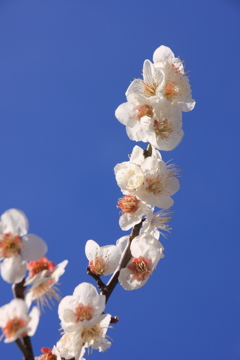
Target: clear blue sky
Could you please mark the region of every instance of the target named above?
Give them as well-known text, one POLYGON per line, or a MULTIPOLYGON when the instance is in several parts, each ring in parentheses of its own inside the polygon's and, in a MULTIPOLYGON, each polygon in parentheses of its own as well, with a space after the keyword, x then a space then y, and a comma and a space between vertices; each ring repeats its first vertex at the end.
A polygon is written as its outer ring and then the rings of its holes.
MULTIPOLYGON (((121 320, 108 333, 115 342, 106 354, 94 352, 90 359, 97 359, 226 360, 240 360, 239 191, 239 139, 240 129, 239 108, 240 86, 239 66, 240 2, 236 0, 117 0, 111 1, 81 0, 0 0, 0 142, 1 146, 0 213, 15 206, 25 212, 30 222, 30 231, 44 238, 49 247, 48 258, 57 263, 65 259, 70 260, 66 272, 61 279, 62 296, 70 295, 76 285, 84 281, 91 281, 86 274, 85 242, 92 238, 101 245, 111 244, 124 234, 118 226, 119 211, 116 207, 117 200, 121 195, 113 173, 113 167, 120 162, 127 161, 135 143, 128 139, 124 127, 114 117, 115 110, 125 99, 124 95, 130 81, 141 76, 143 60, 152 58, 153 51, 162 44, 170 47, 176 55, 185 60, 193 92, 193 97, 197 102, 195 110, 189 113, 183 113, 183 127, 185 135, 180 145, 171 152, 161 152, 165 161, 172 159, 184 170, 180 190, 174 197, 174 216, 171 223, 173 230, 168 239, 162 239, 166 255, 147 284, 139 290, 128 292, 118 286, 105 310, 121 320)), ((59 338, 59 322, 56 306, 43 315, 37 332, 33 339, 35 354, 39 356, 41 347, 52 347, 59 338)), ((21 355, 15 344, 6 344, 0 342, 0 358, 21 359, 21 355)), ((11 287, 1 280, 0 307, 12 299, 11 287)))

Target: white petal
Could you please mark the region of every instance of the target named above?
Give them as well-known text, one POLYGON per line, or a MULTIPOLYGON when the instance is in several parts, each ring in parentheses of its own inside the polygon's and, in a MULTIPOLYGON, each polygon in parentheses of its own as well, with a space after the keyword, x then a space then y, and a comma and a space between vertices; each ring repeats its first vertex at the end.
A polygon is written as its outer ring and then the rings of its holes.
POLYGON ((124 213, 126 214, 121 215, 119 219, 119 224, 120 228, 124 231, 126 231, 128 230, 141 221, 142 215, 142 214, 137 213, 139 214, 133 213, 135 214, 124 213))
POLYGON ((127 235, 128 236, 124 236, 118 239, 116 243, 116 244, 119 248, 122 253, 123 253, 128 245, 129 241, 129 236, 127 235))
POLYGON ((10 209, 5 212, 1 215, 2 229, 3 233, 9 233, 9 232, 15 235, 23 236, 24 235, 28 232, 28 220, 23 212, 19 210, 15 209, 10 209))
POLYGON ((107 267, 105 271, 104 270, 103 275, 109 275, 113 273, 116 269, 119 264, 119 263, 121 256, 121 252, 119 248, 115 245, 108 245, 101 248, 102 256, 101 256, 106 263, 107 263, 107 267))
POLYGON ((100 246, 93 240, 88 240, 85 247, 85 253, 88 260, 90 261, 94 260, 97 255, 99 255, 100 250, 100 246))
POLYGON ((160 61, 164 62, 165 61, 172 60, 174 57, 174 55, 170 48, 163 45, 159 47, 158 47, 155 51, 153 55, 153 62, 156 63, 160 61))
POLYGON ((173 199, 169 196, 165 196, 160 194, 160 195, 155 197, 155 202, 157 207, 165 209, 169 209, 174 203, 173 199))
POLYGON ((84 282, 80 284, 74 289, 73 296, 78 298, 80 300, 78 301, 82 303, 85 305, 92 301, 92 299, 98 295, 98 293, 96 289, 93 285, 89 283, 84 282))
POLYGON ((1 267, 1 275, 2 277, 6 282, 14 284, 15 283, 19 283, 23 278, 26 272, 27 268, 27 262, 18 255, 8 258, 7 258, 2 262, 1 267))
POLYGON ((122 104, 116 109, 115 114, 116 118, 124 125, 126 125, 128 123, 130 115, 129 115, 132 110, 133 110, 133 106, 128 102, 122 104))
POLYGON ((29 315, 31 318, 31 319, 28 325, 29 329, 28 334, 29 336, 33 336, 34 335, 38 325, 39 321, 40 314, 39 310, 35 305, 35 308, 34 306, 29 314, 29 315))
POLYGON ((58 264, 54 270, 51 275, 51 278, 54 279, 55 284, 56 283, 58 282, 61 275, 64 274, 66 265, 68 264, 68 260, 64 260, 64 261, 58 264))
POLYGON ((133 149, 132 152, 130 159, 130 162, 132 162, 138 165, 141 165, 145 159, 143 153, 144 150, 140 147, 136 145, 133 149))
POLYGON ((34 261, 38 260, 46 254, 47 250, 47 246, 44 240, 37 236, 33 234, 29 234, 25 236, 22 239, 24 245, 22 250, 22 254, 25 259, 29 261, 34 261))

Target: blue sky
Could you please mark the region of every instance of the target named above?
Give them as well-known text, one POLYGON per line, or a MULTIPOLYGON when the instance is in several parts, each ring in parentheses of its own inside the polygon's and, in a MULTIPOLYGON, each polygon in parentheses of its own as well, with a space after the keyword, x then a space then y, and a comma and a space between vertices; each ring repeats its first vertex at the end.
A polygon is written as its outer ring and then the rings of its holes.
MULTIPOLYGON (((193 97, 198 103, 191 113, 183 113, 183 127, 185 135, 180 145, 171 152, 161 152, 165 161, 172 159, 184 170, 180 190, 174 197, 172 232, 167 240, 161 239, 165 249, 165 256, 146 285, 139 290, 128 292, 117 286, 105 310, 121 320, 108 332, 114 342, 107 353, 101 354, 95 351, 90 359, 143 359, 148 358, 166 360, 235 360, 240 359, 239 202, 239 100, 240 92, 239 59, 240 3, 236 0, 172 0, 166 1, 147 0, 84 1, 76 0, 0 0, 0 142, 1 146, 0 213, 15 206, 25 212, 29 220, 31 232, 41 236, 49 245, 48 258, 57 263, 65 259, 69 260, 66 272, 61 279, 61 296, 70 295, 79 283, 92 280, 86 275, 85 242, 92 238, 101 245, 112 244, 125 233, 118 226, 119 212, 115 205, 121 194, 114 177, 113 168, 117 163, 126 161, 136 143, 127 138, 125 127, 114 118, 115 109, 125 100, 125 92, 131 80, 140 77, 144 59, 151 59, 155 49, 162 44, 170 47, 176 55, 185 60, 193 92, 193 97)), ((52 347, 59 338, 59 322, 56 305, 42 316, 38 330, 33 339, 35 355, 39 355, 41 346, 52 347)), ((21 355, 14 343, 6 345, 1 341, 0 352, 4 358, 21 359, 21 355)), ((11 286, 1 281, 0 307, 12 299, 11 286)))

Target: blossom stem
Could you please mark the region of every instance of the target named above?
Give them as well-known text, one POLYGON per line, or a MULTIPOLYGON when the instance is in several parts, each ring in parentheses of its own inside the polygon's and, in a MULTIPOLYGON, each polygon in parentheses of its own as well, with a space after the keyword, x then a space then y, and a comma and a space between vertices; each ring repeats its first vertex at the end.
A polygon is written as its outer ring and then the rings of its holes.
POLYGON ((14 294, 14 297, 16 298, 23 299, 23 301, 25 297, 24 296, 24 292, 26 288, 24 285, 25 281, 25 278, 23 278, 23 279, 20 283, 14 284, 12 289, 14 294))
POLYGON ((90 267, 87 267, 87 274, 89 275, 96 281, 97 285, 101 292, 103 292, 105 290, 106 286, 101 279, 99 275, 96 274, 91 271, 90 267))
POLYGON ((25 336, 23 339, 23 343, 20 339, 17 339, 15 342, 19 348, 23 355, 24 356, 24 360, 34 360, 34 357, 32 348, 31 341, 29 336, 25 336))
POLYGON ((135 225, 129 237, 129 242, 124 255, 122 259, 121 263, 107 284, 101 291, 102 294, 106 296, 106 304, 111 294, 118 283, 119 282, 118 280, 120 272, 121 269, 126 267, 132 256, 131 254, 130 247, 132 241, 135 237, 139 235, 140 230, 144 219, 141 222, 135 225))
POLYGON ((32 347, 31 340, 29 336, 25 336, 24 338, 23 336, 23 342, 25 349, 27 353, 27 356, 25 356, 25 360, 34 360, 34 356, 32 347))
POLYGON ((15 342, 24 356, 25 360, 27 358, 28 354, 20 339, 16 339, 18 340, 15 340, 15 342))
MULTIPOLYGON (((25 360, 34 360, 34 356, 32 347, 31 340, 29 336, 25 336, 24 338, 23 336, 23 343, 18 339, 17 338, 16 342, 18 346, 22 352, 25 360)), ((14 285, 13 286, 13 291, 15 298, 22 299, 24 300, 25 296, 24 297, 24 292, 26 288, 26 286, 24 286, 25 282, 25 277, 21 282, 14 285)))

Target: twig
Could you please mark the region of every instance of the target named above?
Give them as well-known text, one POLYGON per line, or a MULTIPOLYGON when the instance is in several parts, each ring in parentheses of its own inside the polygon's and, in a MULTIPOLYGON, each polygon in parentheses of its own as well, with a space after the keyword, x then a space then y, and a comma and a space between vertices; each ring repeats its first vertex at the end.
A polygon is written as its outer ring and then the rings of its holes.
POLYGON ((26 288, 24 285, 25 283, 25 278, 22 278, 24 279, 20 282, 16 284, 14 284, 12 288, 13 292, 15 298, 23 299, 24 301, 25 295, 24 297, 24 292, 26 288))
POLYGON ((120 272, 121 269, 126 267, 132 256, 131 254, 130 247, 132 240, 137 236, 138 236, 142 225, 143 219, 142 221, 133 227, 131 234, 129 237, 129 241, 128 245, 126 249, 120 265, 119 266, 101 293, 105 295, 106 297, 106 304, 111 294, 118 283, 118 279, 120 272))
POLYGON ((20 339, 17 339, 15 342, 24 356, 25 360, 27 358, 28 354, 20 339))

